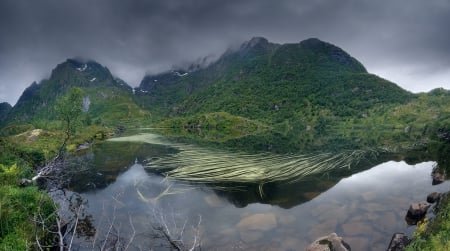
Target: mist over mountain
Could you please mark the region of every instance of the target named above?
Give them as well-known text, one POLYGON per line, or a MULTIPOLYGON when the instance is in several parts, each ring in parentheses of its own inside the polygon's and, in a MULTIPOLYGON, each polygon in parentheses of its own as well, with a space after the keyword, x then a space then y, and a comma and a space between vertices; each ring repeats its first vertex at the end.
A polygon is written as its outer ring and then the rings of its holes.
POLYGON ((57 99, 62 96, 73 87, 78 87, 84 90, 83 107, 83 111, 90 117, 89 119, 101 121, 105 119, 109 122, 119 118, 133 120, 132 116, 137 116, 141 110, 136 105, 133 100, 132 88, 128 84, 121 80, 114 77, 108 69, 94 61, 84 61, 73 59, 69 59, 54 68, 49 78, 38 82, 33 82, 22 94, 15 106, 11 108, 3 123, 29 123, 41 120, 53 120, 57 119, 56 115, 55 104, 57 99))
POLYGON ((391 82, 369 73, 361 63, 339 47, 312 37, 299 43, 283 44, 273 43, 262 37, 255 37, 243 43, 240 47, 228 50, 214 62, 200 61, 159 74, 145 76, 137 88, 133 88, 123 81, 117 78, 105 67, 94 61, 75 59, 69 59, 55 67, 49 78, 32 84, 24 92, 14 107, 2 106, 2 123, 30 123, 34 121, 56 119, 54 103, 72 87, 79 87, 85 91, 83 109, 89 119, 98 123, 108 123, 117 124, 121 122, 146 119, 161 121, 169 118, 221 112, 270 124, 277 124, 289 121, 306 126, 311 122, 316 125, 321 118, 325 118, 329 121, 365 117, 372 110, 379 107, 402 105, 418 97, 391 82))
POLYGON ((215 62, 204 68, 192 71, 186 70, 171 71, 162 74, 146 76, 136 90, 141 105, 163 116, 183 116, 207 112, 224 111, 249 118, 281 121, 297 112, 307 109, 326 110, 337 116, 359 116, 369 109, 378 104, 394 103, 398 104, 407 102, 414 96, 393 83, 369 73, 360 62, 338 47, 315 38, 292 44, 282 44, 270 43, 266 38, 256 37, 242 44, 239 49, 227 51, 215 62))

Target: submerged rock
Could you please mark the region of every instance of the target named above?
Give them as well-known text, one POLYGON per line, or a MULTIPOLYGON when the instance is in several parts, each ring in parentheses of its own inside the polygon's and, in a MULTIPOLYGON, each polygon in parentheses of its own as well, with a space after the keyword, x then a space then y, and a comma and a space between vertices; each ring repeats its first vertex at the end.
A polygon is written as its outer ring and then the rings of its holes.
POLYGON ((339 237, 336 233, 332 233, 328 235, 321 237, 317 239, 311 244, 307 247, 306 251, 351 251, 351 249, 349 245, 345 242, 344 241, 342 237, 339 237))
MULTIPOLYGON (((346 243, 348 243, 348 245, 352 247, 353 250, 370 250, 370 242, 368 238, 360 237, 346 237, 346 243)), ((374 250, 373 248, 372 250, 374 250)))
POLYGON ((411 241, 408 236, 407 236, 403 233, 395 233, 393 235, 389 245, 387 251, 402 251, 406 249, 406 247, 411 241))
POLYGON ((427 196, 427 202, 430 203, 434 203, 441 197, 441 193, 435 192, 432 193, 427 196))
POLYGON ((264 236, 263 232, 257 231, 247 230, 249 231, 240 231, 239 234, 240 238, 241 236, 241 240, 247 243, 249 243, 257 241, 263 238, 264 236))
POLYGON ((342 227, 343 231, 346 236, 355 236, 359 235, 363 233, 369 233, 373 231, 372 227, 367 224, 366 224, 363 222, 356 221, 352 221, 342 225, 342 227))
POLYGON ((274 214, 270 213, 266 213, 268 214, 255 214, 244 218, 237 224, 237 228, 242 231, 243 230, 249 230, 266 231, 270 230, 276 227, 277 227, 277 221, 274 214))
POLYGON ((264 237, 265 232, 273 229, 277 227, 277 221, 274 214, 270 213, 260 214, 256 214, 252 215, 242 218, 236 226, 239 232, 239 236, 241 237, 241 240, 247 243, 258 241, 264 237))

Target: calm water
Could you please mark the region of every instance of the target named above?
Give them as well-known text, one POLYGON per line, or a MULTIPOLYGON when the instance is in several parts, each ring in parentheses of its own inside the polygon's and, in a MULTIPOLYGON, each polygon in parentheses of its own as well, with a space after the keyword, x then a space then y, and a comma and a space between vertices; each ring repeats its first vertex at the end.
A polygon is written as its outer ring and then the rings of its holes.
MULTIPOLYGON (((113 245, 132 250, 168 250, 170 246, 162 230, 171 234, 175 240, 182 239, 187 247, 191 247, 195 236, 200 236, 202 250, 303 250, 315 239, 334 231, 351 245, 352 250, 385 250, 393 233, 398 232, 412 233, 414 228, 406 224, 404 217, 411 202, 426 200, 426 194, 437 191, 444 192, 450 190, 449 181, 433 187, 430 174, 436 162, 429 161, 411 165, 401 161, 388 161, 375 164, 365 163, 349 170, 329 170, 313 173, 293 182, 274 182, 263 185, 241 183, 237 184, 221 183, 206 184, 182 182, 172 179, 164 179, 160 169, 153 170, 151 163, 175 163, 195 165, 212 162, 204 156, 194 161, 181 159, 198 152, 210 154, 209 149, 193 148, 152 139, 146 143, 110 142, 97 146, 79 159, 90 171, 74 178, 71 189, 80 193, 85 201, 85 213, 92 216, 91 223, 96 229, 96 234, 90 237, 79 236, 77 245, 80 250, 95 250, 113 245)), ((244 161, 249 157, 242 153, 228 153, 221 151, 212 156, 218 160, 225 153, 229 158, 244 161)), ((258 156, 262 159, 272 159, 278 156, 258 156)), ((254 167, 245 165, 241 168, 254 167)), ((273 162, 263 162, 267 165, 273 162)))

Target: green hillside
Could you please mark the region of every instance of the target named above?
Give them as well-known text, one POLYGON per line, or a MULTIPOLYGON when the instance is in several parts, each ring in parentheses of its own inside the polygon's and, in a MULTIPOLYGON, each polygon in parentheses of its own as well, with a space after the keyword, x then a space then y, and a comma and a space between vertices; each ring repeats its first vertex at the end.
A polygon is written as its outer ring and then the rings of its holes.
POLYGON ((55 101, 62 96, 72 87, 79 87, 84 91, 83 104, 84 118, 88 123, 105 124, 111 124, 128 123, 134 121, 139 121, 150 117, 150 113, 139 108, 133 100, 132 88, 123 81, 113 77, 108 69, 93 61, 85 62, 70 59, 58 65, 53 71, 49 79, 44 80, 39 83, 34 83, 25 90, 15 106, 9 110, 8 116, 4 119, 3 124, 22 124, 27 123, 38 124, 47 123, 56 120, 55 101))
POLYGON ((282 151, 339 143, 341 147, 354 148, 377 145, 390 148, 402 148, 426 144, 439 128, 445 127, 450 121, 447 105, 450 101, 448 91, 440 89, 434 90, 430 93, 412 94, 389 81, 367 72, 363 65, 340 48, 314 38, 291 44, 274 44, 263 38, 253 38, 238 49, 225 52, 217 61, 205 67, 193 67, 145 77, 136 91, 136 99, 141 106, 149 110, 164 122, 159 125, 185 129, 176 131, 181 136, 209 141, 224 142, 231 146, 282 151), (212 113, 225 112, 228 118, 237 117, 265 125, 262 136, 260 130, 248 130, 239 136, 236 129, 233 137, 210 137, 209 134, 220 135, 215 131, 207 132, 201 122, 204 117, 213 118, 212 113), (249 132, 258 132, 259 135, 252 139, 249 132))
POLYGON ((183 116, 222 111, 232 114, 275 124, 290 120, 306 123, 322 115, 328 118, 339 118, 364 116, 371 109, 378 105, 395 104, 404 104, 414 99, 414 95, 402 89, 395 84, 367 72, 363 65, 340 48, 317 39, 310 39, 294 44, 273 44, 262 38, 254 38, 241 46, 238 50, 228 51, 216 62, 204 68, 192 71, 175 71, 145 78, 138 89, 140 103, 163 117, 183 116))
POLYGON ((1 103, 0 104, 0 125, 1 123, 8 115, 8 114, 12 108, 12 107, 9 103, 5 102, 1 103))
POLYGON ((314 38, 291 44, 276 44, 259 37, 243 43, 239 48, 226 51, 218 60, 207 65, 192 65, 186 69, 180 69, 145 77, 139 87, 133 89, 123 81, 114 77, 108 69, 93 61, 86 62, 70 59, 58 65, 52 72, 50 78, 33 84, 25 90, 16 105, 12 108, 6 104, 0 105, 1 125, 15 125, 32 124, 36 128, 56 128, 51 124, 58 120, 54 103, 72 87, 80 87, 84 93, 82 118, 85 125, 155 125, 182 128, 204 128, 205 117, 209 124, 226 122, 226 128, 233 131, 234 139, 257 132, 271 130, 277 138, 285 138, 300 147, 309 142, 316 141, 318 135, 329 134, 339 135, 351 139, 369 136, 356 133, 353 129, 380 129, 389 131, 374 136, 370 141, 394 141, 403 136, 398 136, 399 131, 427 131, 431 128, 444 127, 450 119, 446 108, 450 98, 447 91, 438 89, 426 94, 413 94, 386 80, 367 72, 363 65, 339 47, 314 38), (261 126, 251 126, 241 130, 243 122, 261 126), (218 121, 213 121, 217 114, 223 114, 218 121), (229 125, 233 121, 239 121, 238 126, 229 125))

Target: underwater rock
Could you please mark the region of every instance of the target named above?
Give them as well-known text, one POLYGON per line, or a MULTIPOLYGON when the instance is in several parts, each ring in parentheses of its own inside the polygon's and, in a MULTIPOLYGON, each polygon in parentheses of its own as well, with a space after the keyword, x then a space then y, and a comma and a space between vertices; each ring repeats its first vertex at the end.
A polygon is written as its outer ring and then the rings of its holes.
POLYGON ((336 233, 332 233, 328 235, 321 237, 317 239, 311 244, 307 247, 306 251, 350 251, 351 249, 349 245, 345 242, 344 241, 342 237, 338 237, 336 233))
POLYGON ((246 217, 240 220, 241 221, 237 224, 237 228, 241 231, 250 230, 265 231, 270 230, 276 227, 277 227, 277 221, 274 214, 270 213, 265 213, 267 214, 256 214, 249 216, 246 217))
POLYGON ((351 246, 353 250, 370 250, 370 242, 368 238, 360 237, 349 237, 345 239, 349 246, 351 246))
POLYGON ((294 216, 286 214, 287 215, 281 215, 278 217, 278 221, 281 225, 285 226, 289 226, 295 224, 296 218, 294 216))
POLYGON ((264 236, 263 232, 257 231, 247 230, 249 231, 240 231, 239 234, 241 238, 241 240, 247 243, 249 243, 257 241, 263 238, 264 236))
POLYGON ((377 230, 381 232, 390 231, 395 231, 395 230, 397 226, 397 216, 394 212, 386 211, 386 212, 375 215, 373 220, 372 221, 374 226, 377 230))
POLYGON ((394 233, 391 240, 389 245, 387 251, 402 251, 406 249, 406 247, 411 241, 408 236, 407 236, 403 233, 394 233))
MULTIPOLYGON (((346 222, 351 215, 355 212, 355 209, 348 205, 340 205, 336 204, 331 208, 327 208, 327 210, 326 211, 322 211, 321 214, 317 215, 315 211, 310 214, 312 214, 318 218, 320 222, 325 222, 336 219, 338 223, 342 223, 346 222)), ((329 232, 333 230, 330 230, 326 232, 329 232)))
POLYGON ((342 225, 342 227, 343 231, 346 236, 354 236, 359 235, 363 233, 369 233, 373 231, 373 229, 367 224, 362 223, 364 222, 354 221, 352 222, 346 223, 342 225))
POLYGON ((441 196, 441 194, 437 192, 434 192, 430 194, 427 197, 427 202, 430 203, 435 203, 441 196))

